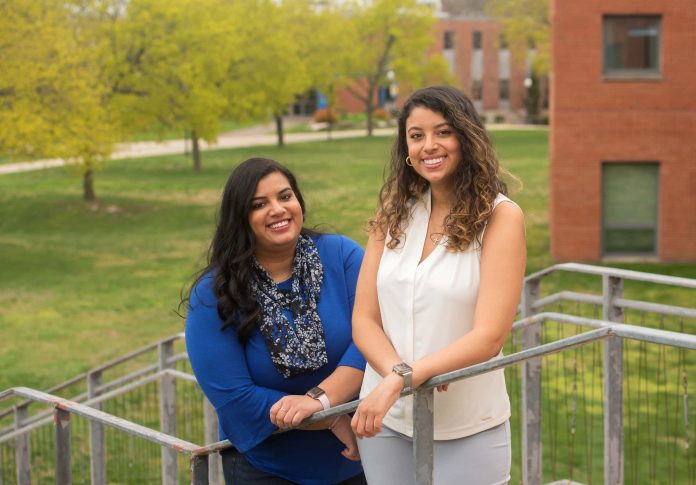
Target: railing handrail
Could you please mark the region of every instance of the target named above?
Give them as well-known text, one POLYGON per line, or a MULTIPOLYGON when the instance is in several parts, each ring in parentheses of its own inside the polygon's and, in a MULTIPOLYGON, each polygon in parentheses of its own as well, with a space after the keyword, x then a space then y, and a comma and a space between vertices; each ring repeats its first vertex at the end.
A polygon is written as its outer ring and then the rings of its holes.
MULTIPOLYGON (((432 483, 432 453, 433 389, 438 386, 523 363, 525 372, 534 373, 530 366, 540 366, 540 357, 603 340, 606 362, 617 362, 616 356, 609 352, 616 348, 622 349, 619 338, 653 343, 696 351, 696 335, 651 328, 624 323, 623 308, 696 319, 696 309, 622 298, 623 280, 629 280, 696 289, 696 279, 671 276, 575 263, 561 263, 527 276, 520 309, 523 317, 513 323, 513 330, 522 330, 523 342, 521 351, 431 378, 417 389, 402 392, 401 396, 414 395, 414 451, 417 461, 430 464, 416 475, 418 483, 432 483), (569 271, 602 277, 602 295, 569 291, 562 291, 539 299, 539 284, 543 278, 557 271, 569 271), (563 313, 545 312, 544 307, 562 300, 567 300, 602 305, 602 320, 563 313), (547 321, 580 326, 591 330, 543 344, 538 336, 528 335, 529 331, 536 332, 547 321)), ((207 483, 208 455, 232 446, 227 439, 202 446, 176 438, 175 428, 162 424, 162 431, 157 431, 90 407, 116 396, 160 379, 162 387, 173 377, 196 383, 195 375, 173 369, 175 363, 188 358, 186 351, 174 355, 174 342, 185 335, 180 332, 107 362, 43 392, 23 387, 14 387, 0 393, 0 401, 12 396, 23 399, 20 403, 0 412, 0 418, 16 411, 15 427, 0 430, 0 443, 17 436, 18 443, 33 430, 50 422, 50 411, 27 416, 27 406, 35 401, 53 406, 54 418, 63 423, 71 413, 87 418, 95 426, 108 426, 162 446, 162 470, 176 462, 176 453, 190 456, 196 483, 207 483), (157 362, 101 383, 102 373, 157 349, 157 362), (83 379, 89 391, 69 400, 50 393, 79 384, 83 379)), ((353 411, 359 406, 359 399, 314 414, 300 424, 299 429, 313 423, 353 411)), ((617 445, 610 449, 605 448, 605 463, 615 464, 607 476, 612 481, 620 480, 622 470, 616 467, 623 457, 622 446, 617 445)), ((528 477, 540 476, 540 455, 537 451, 526 454, 529 468, 523 473, 528 477)), ((621 396, 607 402, 605 388, 605 404, 611 417, 621 413, 621 396)), ((532 419, 527 425, 528 442, 539 442, 541 434, 535 431, 540 424, 532 419)), ((605 442, 621 430, 621 419, 605 435, 605 442)), ((620 384, 622 375, 619 371, 609 385, 611 390, 620 384)), ((538 377, 536 383, 528 386, 532 402, 540 397, 533 395, 534 387, 540 388, 538 377)), ((206 431, 204 441, 215 439, 215 434, 206 431)), ((29 459, 24 451, 23 465, 28 469, 29 459)), ((215 411, 206 403, 207 416, 215 411)), ((69 443, 69 438, 62 431, 61 439, 69 443)), ((161 401, 159 406, 167 406, 170 401, 161 401)))
POLYGON ((537 280, 558 271, 567 271, 600 276, 608 276, 631 280, 683 287, 686 288, 696 289, 696 279, 673 276, 615 268, 577 263, 559 263, 546 268, 531 274, 525 277, 525 281, 537 280))
MULTIPOLYGON (((656 329, 652 329, 626 324, 616 324, 608 321, 585 318, 550 312, 546 312, 516 321, 512 327, 518 329, 525 326, 550 320, 593 328, 593 330, 545 344, 444 374, 433 377, 421 385, 418 390, 430 389, 435 387, 521 363, 525 361, 587 344, 613 336, 617 336, 633 340, 644 341, 696 350, 696 336, 656 329), (681 337, 686 337, 683 343, 681 337)), ((300 427, 342 414, 355 411, 361 400, 355 400, 350 402, 316 413, 302 423, 300 427)), ((203 446, 197 454, 208 454, 226 449, 232 446, 228 439, 203 446)), ((401 397, 413 394, 416 390, 402 392, 401 397)))
MULTIPOLYGON (((545 312, 518 320, 513 325, 513 330, 549 320, 592 328, 593 330, 555 341, 434 377, 422 384, 417 390, 431 389, 435 387, 514 365, 528 360, 584 345, 613 336, 696 350, 696 335, 686 334, 625 324, 618 324, 606 321, 551 312, 545 312)), ((95 409, 87 405, 99 402, 110 396, 100 396, 89 400, 83 404, 25 387, 16 387, 0 392, 0 401, 14 395, 26 398, 31 401, 45 403, 135 435, 191 456, 202 456, 231 447, 230 441, 225 440, 202 446, 185 441, 95 409)), ((355 400, 314 414, 302 423, 301 427, 332 417, 354 411, 358 406, 361 400, 355 400)), ((139 385, 150 382, 166 373, 190 381, 195 381, 195 376, 167 368, 132 385, 139 385)), ((401 397, 413 394, 415 390, 401 392, 401 397)), ((13 433, 23 432, 21 427, 13 433)))
POLYGON ((86 405, 40 391, 25 387, 14 387, 0 392, 0 401, 13 396, 22 397, 31 401, 44 403, 64 411, 78 415, 116 429, 127 432, 181 453, 192 455, 197 454, 201 447, 195 444, 143 426, 86 405))

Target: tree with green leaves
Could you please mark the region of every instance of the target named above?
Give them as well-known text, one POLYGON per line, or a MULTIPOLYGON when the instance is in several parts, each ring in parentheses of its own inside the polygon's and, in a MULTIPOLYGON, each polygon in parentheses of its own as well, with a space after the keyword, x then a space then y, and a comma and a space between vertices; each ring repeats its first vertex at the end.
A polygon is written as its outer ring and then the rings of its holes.
MULTIPOLYGON (((351 17, 343 2, 327 3, 321 9, 305 19, 304 25, 308 33, 308 40, 302 56, 307 63, 311 86, 321 93, 326 99, 328 110, 337 111, 337 90, 348 86, 351 81, 348 76, 352 62, 356 36, 355 23, 347 20, 351 17)), ((329 116, 327 137, 331 137, 333 117, 329 116)))
POLYGON ((271 117, 275 120, 279 147, 284 145, 283 117, 292 102, 311 87, 311 79, 309 75, 309 64, 306 54, 313 34, 307 27, 315 13, 307 0, 286 0, 282 2, 275 2, 271 0, 247 0, 247 6, 253 5, 252 11, 245 18, 244 25, 240 25, 235 34, 244 39, 243 56, 232 61, 229 69, 230 81, 230 114, 234 117, 271 117))
POLYGON ((373 112, 376 107, 375 95, 378 88, 388 82, 388 74, 391 70, 400 84, 413 87, 423 86, 427 71, 436 68, 440 73, 431 71, 429 75, 446 78, 448 73, 446 63, 434 60, 435 55, 429 55, 429 50, 434 41, 433 30, 435 20, 432 8, 415 0, 375 0, 366 5, 359 3, 353 4, 354 11, 351 18, 355 25, 355 38, 353 42, 352 59, 349 74, 356 82, 347 89, 364 104, 367 121, 367 131, 370 136, 373 130, 373 112))
POLYGON ((65 159, 83 178, 83 198, 89 201, 95 201, 94 173, 102 161, 109 156, 117 136, 116 125, 106 105, 108 86, 104 81, 99 58, 99 52, 88 2, 82 2, 78 5, 52 0, 37 2, 30 0, 0 1, 0 57, 2 64, 0 72, 0 151, 11 156, 22 157, 56 157, 65 159))
POLYGON ((202 164, 199 144, 201 139, 211 142, 217 138, 220 119, 227 110, 228 100, 224 85, 229 82, 227 66, 243 45, 236 33, 236 26, 244 20, 235 10, 235 4, 217 0, 130 0, 124 15, 112 17, 108 34, 110 50, 107 65, 114 95, 112 106, 128 126, 134 129, 143 129, 154 124, 171 129, 176 128, 190 135, 192 142, 193 169, 200 172, 202 164))

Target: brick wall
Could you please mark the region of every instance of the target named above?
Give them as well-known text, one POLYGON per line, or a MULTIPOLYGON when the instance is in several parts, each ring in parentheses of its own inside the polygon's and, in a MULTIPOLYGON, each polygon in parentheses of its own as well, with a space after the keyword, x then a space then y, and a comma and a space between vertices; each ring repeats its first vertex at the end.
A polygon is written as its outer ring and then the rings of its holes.
POLYGON ((550 168, 550 223, 552 256, 559 261, 598 261, 601 257, 601 162, 606 161, 658 161, 660 165, 658 232, 658 257, 664 261, 696 261, 696 4, 691 0, 551 0, 552 44, 550 168), (604 80, 602 73, 602 20, 604 14, 661 15, 661 77, 653 80, 604 80))

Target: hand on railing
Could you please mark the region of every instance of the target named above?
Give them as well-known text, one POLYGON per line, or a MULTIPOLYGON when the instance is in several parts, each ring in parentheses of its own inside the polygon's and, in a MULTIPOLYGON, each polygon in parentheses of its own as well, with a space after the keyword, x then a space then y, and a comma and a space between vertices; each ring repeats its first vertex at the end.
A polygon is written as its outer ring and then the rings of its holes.
POLYGON ((362 399, 351 422, 352 428, 359 438, 368 437, 373 437, 381 431, 382 421, 384 417, 394 404, 400 397, 403 386, 403 378, 395 373, 389 373, 382 380, 367 396, 362 399))
POLYGON ((357 439, 351 427, 350 420, 350 416, 346 414, 342 414, 335 419, 333 423, 329 428, 334 434, 346 447, 341 453, 346 458, 353 461, 359 461, 360 457, 357 445, 357 439))
POLYGON ((304 420, 317 412, 322 410, 322 406, 320 402, 312 398, 305 395, 289 395, 283 397, 270 408, 270 419, 273 424, 281 429, 288 429, 296 427, 304 420))

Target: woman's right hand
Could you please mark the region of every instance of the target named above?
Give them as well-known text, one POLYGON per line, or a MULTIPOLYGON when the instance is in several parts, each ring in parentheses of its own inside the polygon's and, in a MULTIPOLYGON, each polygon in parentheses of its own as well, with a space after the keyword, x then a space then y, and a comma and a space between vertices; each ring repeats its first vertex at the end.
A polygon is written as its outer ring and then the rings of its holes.
POLYGON ((357 445, 357 439, 351 428, 351 423, 349 415, 340 415, 331 429, 334 434, 346 447, 341 453, 345 458, 354 461, 359 461, 360 457, 357 445))
POLYGON ((402 377, 394 373, 389 373, 383 379, 360 403, 352 419, 351 424, 353 430, 358 438, 369 437, 373 437, 381 431, 382 420, 388 411, 399 398, 404 384, 402 377))
POLYGON ((281 429, 288 429, 296 427, 304 420, 316 412, 321 411, 323 408, 320 402, 306 395, 289 395, 283 397, 270 408, 270 419, 273 424, 281 429))

